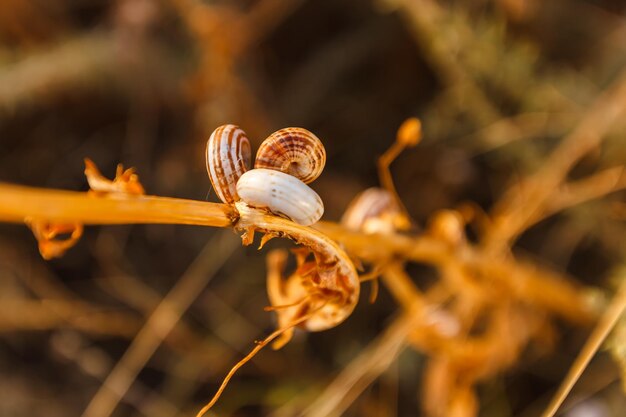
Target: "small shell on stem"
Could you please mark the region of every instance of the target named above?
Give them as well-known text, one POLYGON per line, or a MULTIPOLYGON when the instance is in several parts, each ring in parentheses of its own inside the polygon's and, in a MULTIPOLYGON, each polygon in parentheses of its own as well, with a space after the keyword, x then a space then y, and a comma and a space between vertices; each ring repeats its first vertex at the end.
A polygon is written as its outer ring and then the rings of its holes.
POLYGON ((255 168, 264 168, 280 171, 296 177, 306 184, 312 182, 320 175, 324 168, 326 160, 326 151, 320 139, 311 132, 302 128, 290 127, 276 131, 263 141, 256 155, 255 168))
POLYGON ((353 199, 342 217, 341 222, 346 228, 352 231, 361 231, 367 234, 372 234, 376 233, 389 234, 399 230, 408 230, 410 226, 410 221, 407 216, 398 203, 394 195, 389 191, 385 189, 376 187, 371 187, 361 192, 353 199))
POLYGON ((208 174, 212 185, 221 201, 227 204, 232 204, 239 199, 236 188, 237 181, 251 167, 251 150, 250 143, 244 131, 235 125, 229 124, 218 127, 214 130, 207 142, 206 153, 206 165, 208 174))
POLYGON ((322 216, 324 209, 322 200, 312 189, 297 178, 279 171, 264 169, 253 169, 242 175, 237 184, 236 190, 241 199, 251 206, 259 208, 266 208, 276 214, 281 214, 302 225, 310 225, 318 221, 322 216))

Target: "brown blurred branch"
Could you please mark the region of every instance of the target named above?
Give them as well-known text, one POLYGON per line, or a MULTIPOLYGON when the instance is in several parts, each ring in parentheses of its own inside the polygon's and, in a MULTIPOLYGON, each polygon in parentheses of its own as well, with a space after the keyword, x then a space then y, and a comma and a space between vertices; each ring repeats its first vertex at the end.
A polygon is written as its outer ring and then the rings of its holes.
POLYGON ((626 309, 626 277, 621 277, 622 281, 617 293, 608 307, 603 314, 600 319, 571 368, 548 407, 542 415, 542 417, 553 417, 597 351, 626 309))
POLYGON ((614 124, 621 119, 626 108, 626 71, 621 72, 614 83, 599 96, 577 126, 546 159, 539 170, 529 178, 507 191, 492 210, 493 224, 485 236, 484 243, 485 247, 493 249, 502 247, 513 240, 524 231, 530 219, 540 217, 542 208, 546 201, 566 178, 568 173, 575 163, 587 153, 599 146, 614 124))
POLYGON ((350 363, 327 387, 324 391, 301 415, 305 417, 322 417, 341 416, 357 397, 394 362, 406 346, 406 340, 408 336, 422 318, 420 314, 401 314, 391 323, 387 326, 386 330, 354 359, 350 363))
POLYGON ((110 373, 83 413, 83 417, 102 417, 109 416, 114 410, 121 399, 126 393, 140 371, 150 359, 165 337, 173 330, 184 313, 217 271, 239 244, 238 240, 228 234, 219 234, 215 239, 207 243, 186 272, 163 300, 159 304, 135 338, 124 355, 110 373))
POLYGON ((470 268, 504 286, 517 297, 528 302, 535 303, 563 317, 578 323, 588 323, 593 320, 594 314, 590 309, 581 291, 574 281, 548 269, 527 261, 504 258, 494 258, 476 248, 464 247, 462 251, 456 252, 444 243, 428 236, 412 237, 401 235, 369 235, 351 232, 331 223, 321 222, 315 226, 328 236, 344 245, 348 252, 367 262, 384 263, 395 256, 420 263, 435 265, 444 265, 453 258, 470 268))
POLYGON ((84 302, 77 302, 47 299, 43 300, 25 300, 3 300, 0 304, 0 332, 39 330, 48 330, 61 327, 72 327, 78 330, 97 336, 113 336, 132 337, 141 326, 140 318, 126 312, 114 311, 93 307, 86 307, 84 302))
MULTIPOLYGON (((35 218, 58 221, 79 222, 90 224, 151 223, 178 224, 192 224, 222 227, 232 226, 235 216, 231 208, 225 205, 188 200, 146 196, 96 197, 83 193, 29 188, 0 183, 0 220, 19 222, 35 218)), ((348 232, 339 226, 321 222, 318 228, 330 237, 344 244, 349 251, 368 261, 386 260, 395 254, 402 254, 406 259, 433 264, 442 264, 451 258, 456 257, 478 269, 491 272, 497 279, 519 294, 575 321, 587 321, 590 317, 590 311, 579 309, 586 304, 580 298, 580 293, 554 273, 532 266, 519 264, 514 261, 493 259, 469 248, 463 253, 452 253, 445 243, 425 236, 414 238, 400 235, 384 236, 374 236, 348 232), (515 270, 516 280, 508 279, 515 270)))
POLYGON ((60 91, 95 80, 108 70, 115 68, 115 43, 103 34, 95 34, 83 38, 79 38, 66 41, 44 51, 30 53, 11 64, 0 66, 0 111, 9 112, 28 100, 35 100, 42 96, 51 92, 60 91))
POLYGON ((581 204, 585 202, 603 197, 611 193, 626 189, 626 167, 622 166, 618 166, 601 171, 581 180, 566 183, 547 200, 540 216, 530 219, 527 228, 547 217, 571 207, 581 204))

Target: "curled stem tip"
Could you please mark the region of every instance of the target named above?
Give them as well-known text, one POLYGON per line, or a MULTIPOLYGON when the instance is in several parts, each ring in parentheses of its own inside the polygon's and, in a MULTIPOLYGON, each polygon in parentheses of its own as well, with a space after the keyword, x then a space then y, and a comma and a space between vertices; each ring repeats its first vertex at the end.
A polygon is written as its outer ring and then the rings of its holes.
POLYGON ((225 377, 217 391, 209 402, 197 413, 196 417, 202 417, 212 408, 219 399, 229 382, 234 375, 239 369, 253 358, 258 352, 275 339, 287 331, 306 321, 324 306, 322 305, 315 310, 304 316, 303 316, 286 326, 276 330, 264 339, 260 341, 255 341, 256 345, 250 352, 250 353, 233 366, 225 377))

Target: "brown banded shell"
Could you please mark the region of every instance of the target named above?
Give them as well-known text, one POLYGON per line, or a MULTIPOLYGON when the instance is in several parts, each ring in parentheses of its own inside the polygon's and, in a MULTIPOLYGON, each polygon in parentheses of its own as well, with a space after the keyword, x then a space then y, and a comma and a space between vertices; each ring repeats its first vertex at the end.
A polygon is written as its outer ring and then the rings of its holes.
POLYGON ((295 177, 307 184, 315 180, 321 173, 324 167, 326 159, 326 151, 319 138, 311 132, 302 128, 291 127, 278 130, 270 135, 261 145, 256 155, 255 168, 265 168, 280 171, 295 177))
POLYGON ((237 193, 236 186, 238 179, 251 167, 251 150, 250 143, 244 131, 236 125, 228 124, 219 127, 212 133, 207 143, 206 152, 206 165, 210 180, 218 196, 224 203, 231 204, 239 200, 237 193))

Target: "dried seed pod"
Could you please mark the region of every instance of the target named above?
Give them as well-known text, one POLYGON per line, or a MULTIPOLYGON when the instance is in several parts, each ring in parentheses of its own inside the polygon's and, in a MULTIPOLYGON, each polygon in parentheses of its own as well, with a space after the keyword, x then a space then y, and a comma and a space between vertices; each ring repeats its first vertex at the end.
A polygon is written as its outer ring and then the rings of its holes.
POLYGON ((315 180, 321 173, 324 167, 326 159, 325 149, 319 138, 306 129, 292 127, 278 130, 269 136, 261 145, 256 155, 255 168, 264 168, 280 171, 296 177, 306 184, 315 180))
POLYGON ((359 288, 358 278, 354 269, 346 269, 342 272, 338 269, 327 271, 320 270, 312 256, 308 256, 313 252, 307 248, 299 248, 293 251, 296 255, 297 269, 287 277, 284 272, 287 262, 287 251, 280 249, 272 251, 268 256, 268 279, 267 283, 268 295, 278 319, 279 327, 288 329, 274 342, 274 349, 279 349, 291 339, 294 329, 288 326, 306 315, 310 316, 298 326, 309 331, 322 331, 336 326, 345 320, 353 311, 358 300, 359 288))
POLYGON ((354 231, 361 231, 365 233, 391 233, 397 230, 407 230, 410 226, 409 220, 397 202, 393 194, 387 190, 381 188, 373 187, 365 190, 356 196, 352 201, 346 210, 342 218, 341 223, 347 228, 354 231))
POLYGON ((312 189, 299 179, 283 172, 266 169, 253 169, 243 174, 237 183, 236 190, 241 199, 250 206, 258 208, 266 208, 276 214, 281 214, 302 225, 309 225, 318 221, 322 216, 324 209, 322 200, 312 189))
POLYGON ((206 165, 210 180, 218 196, 224 203, 231 204, 239 200, 237 193, 236 186, 238 179, 251 167, 251 150, 250 143, 244 131, 235 125, 229 124, 216 128, 207 142, 206 153, 206 165))

